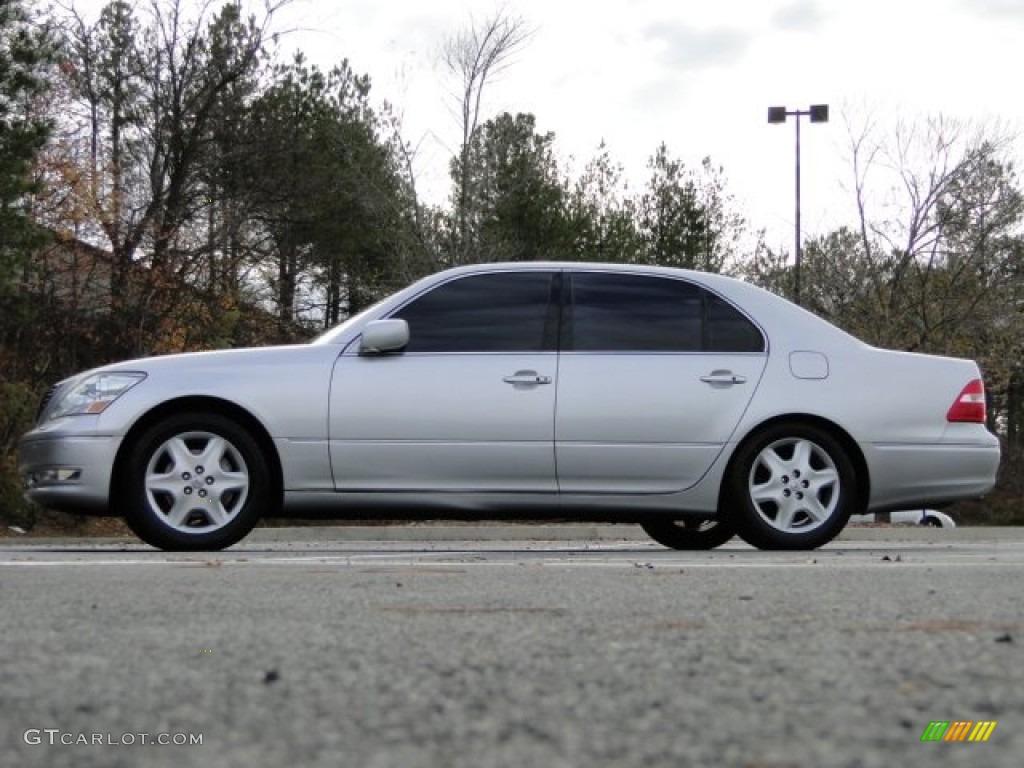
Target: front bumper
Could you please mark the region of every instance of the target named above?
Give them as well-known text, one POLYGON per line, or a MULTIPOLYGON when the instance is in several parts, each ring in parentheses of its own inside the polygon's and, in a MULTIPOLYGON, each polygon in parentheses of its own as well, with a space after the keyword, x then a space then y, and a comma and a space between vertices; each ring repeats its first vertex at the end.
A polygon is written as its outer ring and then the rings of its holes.
POLYGON ((114 463, 122 436, 34 435, 30 433, 20 440, 18 451, 18 470, 25 488, 24 497, 30 501, 46 508, 73 513, 100 515, 109 514, 111 481, 114 463))

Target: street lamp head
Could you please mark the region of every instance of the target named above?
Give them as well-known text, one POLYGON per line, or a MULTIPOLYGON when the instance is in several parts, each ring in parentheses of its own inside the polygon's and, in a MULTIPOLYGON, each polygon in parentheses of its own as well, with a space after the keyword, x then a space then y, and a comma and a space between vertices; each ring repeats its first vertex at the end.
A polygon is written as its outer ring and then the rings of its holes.
POLYGON ((824 123, 828 122, 829 112, 829 106, 826 104, 820 104, 816 105, 812 105, 809 110, 810 122, 815 123, 824 123))
POLYGON ((768 123, 772 124, 783 123, 786 121, 787 112, 786 111, 786 107, 782 106, 778 106, 776 107, 769 107, 768 112, 768 123))

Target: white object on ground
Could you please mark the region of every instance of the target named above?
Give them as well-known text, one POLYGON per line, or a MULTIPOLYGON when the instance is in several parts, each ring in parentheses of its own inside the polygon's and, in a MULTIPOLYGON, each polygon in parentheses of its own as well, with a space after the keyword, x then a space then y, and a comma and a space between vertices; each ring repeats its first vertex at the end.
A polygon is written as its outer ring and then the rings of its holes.
MULTIPOLYGON (((907 510, 890 512, 890 521, 894 524, 915 524, 943 528, 955 528, 956 524, 950 516, 937 510, 929 509, 907 510)), ((854 523, 874 523, 876 519, 876 514, 867 514, 865 515, 851 515, 849 522, 854 523)))

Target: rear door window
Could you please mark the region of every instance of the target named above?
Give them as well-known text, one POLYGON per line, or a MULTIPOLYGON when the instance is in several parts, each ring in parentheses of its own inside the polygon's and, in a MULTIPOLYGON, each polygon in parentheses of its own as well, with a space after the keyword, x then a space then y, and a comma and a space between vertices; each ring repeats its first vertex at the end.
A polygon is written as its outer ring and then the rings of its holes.
POLYGON ((764 352, 764 339, 759 329, 739 311, 719 297, 688 281, 661 277, 615 273, 576 273, 571 276, 569 302, 562 331, 562 347, 567 351, 607 352, 764 352))

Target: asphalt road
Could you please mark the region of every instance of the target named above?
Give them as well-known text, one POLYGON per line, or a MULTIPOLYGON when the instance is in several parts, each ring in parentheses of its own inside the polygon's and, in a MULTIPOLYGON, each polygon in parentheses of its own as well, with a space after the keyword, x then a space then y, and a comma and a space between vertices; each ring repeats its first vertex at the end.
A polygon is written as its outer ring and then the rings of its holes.
POLYGON ((1021 531, 961 529, 955 531, 877 530, 855 533, 813 553, 764 553, 734 543, 712 553, 669 552, 639 537, 619 538, 603 529, 495 528, 480 541, 459 540, 461 529, 422 527, 403 531, 260 531, 237 547, 219 554, 171 555, 128 542, 6 542, 0 546, 0 766, 351 766, 359 768, 502 768, 743 766, 747 768, 816 768, 823 766, 1020 766, 1024 761, 1024 536, 1021 531), (930 721, 996 721, 986 743, 921 743, 930 721))

